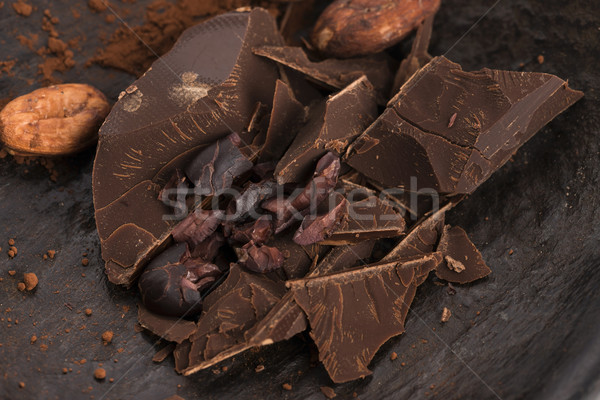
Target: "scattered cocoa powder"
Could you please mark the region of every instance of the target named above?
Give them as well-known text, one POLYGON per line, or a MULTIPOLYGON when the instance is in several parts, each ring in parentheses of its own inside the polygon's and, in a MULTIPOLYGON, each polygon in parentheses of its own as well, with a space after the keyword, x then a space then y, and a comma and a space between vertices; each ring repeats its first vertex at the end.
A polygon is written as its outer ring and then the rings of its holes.
POLYGON ((105 345, 106 345, 112 342, 112 341, 114 334, 112 331, 105 331, 102 335, 102 340, 105 345))
MULTIPOLYGON (((155 0, 147 6, 144 25, 133 27, 133 33, 128 27, 120 26, 112 34, 106 47, 98 51, 95 57, 89 60, 87 64, 96 63, 100 65, 119 69, 137 76, 143 74, 157 57, 166 53, 173 45, 183 31, 187 28, 220 13, 251 5, 269 6, 267 0, 212 0, 208 1, 182 0, 175 2, 164 0, 155 0)), ((92 3, 96 1, 92 0, 87 4, 93 9, 92 3)))
POLYGON ((16 61, 14 60, 9 60, 5 61, 0 61, 0 77, 4 73, 11 77, 15 75, 11 71, 11 69, 16 65, 16 61))
POLYGON ((50 259, 54 259, 56 252, 55 250, 49 250, 48 249, 47 254, 50 259))
POLYGON ((26 289, 26 285, 22 282, 19 282, 17 285, 18 290, 20 291, 24 291, 26 289))
POLYGON ((16 13, 22 16, 26 17, 30 16, 33 10, 33 7, 29 4, 23 1, 24 0, 20 0, 17 2, 12 4, 12 6, 16 13))
POLYGON ((106 378, 106 373, 105 369, 101 368, 97 368, 94 372, 94 378, 98 380, 102 380, 106 378))
POLYGON ((115 22, 116 18, 114 14, 107 14, 105 18, 106 23, 112 24, 111 23, 115 22))
POLYGON ((34 289, 38 284, 38 279, 35 273, 25 273, 24 276, 24 283, 26 287, 27 290, 30 291, 34 289))
POLYGON ((284 390, 291 391, 292 389, 292 385, 288 383, 284 383, 283 385, 282 383, 282 387, 284 390))

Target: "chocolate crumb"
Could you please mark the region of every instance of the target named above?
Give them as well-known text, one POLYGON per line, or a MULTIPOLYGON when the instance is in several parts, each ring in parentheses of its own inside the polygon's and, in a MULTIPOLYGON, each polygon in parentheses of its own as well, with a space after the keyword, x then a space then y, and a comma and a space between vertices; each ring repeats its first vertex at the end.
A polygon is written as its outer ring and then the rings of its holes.
POLYGON ((68 369, 66 368, 62 368, 62 372, 63 374, 67 374, 68 373, 68 369))
POLYGON ((510 255, 512 255, 514 253, 513 249, 510 249, 508 253, 510 255))
POLYGON ((545 59, 544 60, 544 56, 542 55, 538 55, 537 57, 537 61, 539 64, 543 64, 545 59))
POLYGON ((466 269, 463 263, 449 256, 446 256, 445 258, 447 262, 448 268, 458 273, 462 272, 466 269))
POLYGON ((440 321, 444 323, 449 321, 448 320, 450 319, 451 315, 451 310, 444 306, 442 314, 441 319, 440 321))
POLYGON ((396 352, 392 352, 390 356, 390 360, 394 361, 395 360, 399 357, 398 356, 396 352))
POLYGON ((106 345, 111 343, 114 335, 112 331, 105 331, 102 335, 102 340, 104 343, 106 345))
POLYGON ((86 316, 91 316, 92 314, 92 309, 88 308, 86 308, 85 311, 84 310, 86 316))
POLYGON ((81 262, 81 263, 83 266, 87 266, 89 263, 89 262, 88 258, 83 258, 81 262))
POLYGON ((32 335, 30 339, 30 344, 34 344, 37 340, 37 336, 36 335, 32 335))
POLYGON ((20 291, 24 291, 26 288, 25 284, 23 282, 19 282, 17 285, 17 289, 20 291))
POLYGON ((106 2, 102 0, 89 0, 88 5, 89 8, 94 12, 100 13, 101 12, 106 11, 108 7, 106 2))
POLYGON ((16 271, 14 270, 9 270, 8 273, 10 276, 14 276, 16 273, 16 271))
POLYGON ((15 242, 16 241, 12 238, 8 240, 8 244, 11 246, 14 246, 15 242))
POLYGON ((106 373, 105 369, 101 368, 97 368, 94 372, 94 378, 98 380, 104 380, 106 377, 106 373))
POLYGON ((18 386, 20 387, 18 388, 23 388, 25 387, 25 383, 23 382, 19 382, 18 386))
POLYGON ((256 366, 255 371, 257 373, 261 372, 265 369, 264 365, 260 364, 261 365, 256 366))
POLYGON ((49 250, 48 249, 47 254, 50 259, 54 259, 56 252, 55 250, 49 250))
POLYGON ((35 273, 25 273, 24 276, 24 284, 27 290, 30 291, 34 289, 38 284, 38 279, 35 273))
POLYGON ((321 386, 320 389, 323 394, 329 399, 332 399, 336 397, 336 394, 333 388, 326 386, 321 386))
POLYGON ((288 383, 284 383, 283 385, 282 383, 282 387, 284 390, 291 391, 292 389, 292 385, 288 383))

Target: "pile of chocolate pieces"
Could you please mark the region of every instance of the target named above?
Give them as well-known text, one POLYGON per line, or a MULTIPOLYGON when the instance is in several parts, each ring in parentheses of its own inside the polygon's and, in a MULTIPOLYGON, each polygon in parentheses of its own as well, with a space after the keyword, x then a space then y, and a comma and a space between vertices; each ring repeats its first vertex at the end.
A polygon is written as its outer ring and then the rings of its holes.
POLYGON ((273 17, 262 8, 222 15, 187 30, 172 50, 123 93, 102 127, 93 176, 96 219, 109 281, 130 287, 137 282, 143 300, 138 309, 141 326, 173 343, 176 370, 186 376, 254 347, 281 341, 308 330, 319 351, 319 358, 334 382, 345 382, 370 375, 368 364, 383 343, 404 332, 404 322, 417 288, 432 270, 439 279, 463 284, 486 276, 491 272, 462 228, 444 224, 444 214, 480 185, 542 127, 580 98, 583 93, 569 89, 566 82, 550 74, 491 70, 468 72, 444 57, 431 58, 427 52, 432 23, 429 17, 418 28, 410 55, 399 64, 385 52, 363 58, 319 60, 302 48, 286 46, 273 17))

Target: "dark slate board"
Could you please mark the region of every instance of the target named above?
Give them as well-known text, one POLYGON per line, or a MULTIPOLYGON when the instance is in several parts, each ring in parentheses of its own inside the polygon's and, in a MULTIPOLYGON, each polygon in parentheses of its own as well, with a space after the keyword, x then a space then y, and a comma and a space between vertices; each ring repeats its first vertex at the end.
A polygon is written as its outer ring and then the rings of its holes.
MULTIPOLYGON (((532 0, 502 0, 460 42, 454 44, 494 2, 490 1, 457 0, 445 2, 435 23, 432 54, 444 54, 467 69, 491 68, 520 69, 553 73, 570 81, 571 87, 585 91, 586 97, 544 129, 471 197, 450 213, 449 219, 464 226, 493 270, 491 277, 471 285, 457 287, 453 297, 430 279, 419 289, 406 325, 408 332, 384 345, 371 364, 374 374, 366 379, 334 387, 339 398, 351 398, 354 391, 363 399, 445 398, 560 399, 595 398, 600 392, 600 293, 597 289, 600 282, 599 141, 600 78, 597 72, 600 20, 594 0, 575 2, 532 0), (452 309, 453 316, 445 326, 438 322, 443 306, 452 309), (543 65, 536 62, 538 53, 546 56, 543 65), (388 358, 393 351, 400 355, 394 362, 388 358)), ((301 337, 223 362, 228 372, 205 371, 186 378, 174 373, 172 359, 156 366, 150 359, 159 346, 150 335, 134 332, 136 294, 107 284, 100 257, 91 197, 91 171, 94 152, 58 161, 59 183, 52 183, 43 167, 16 165, 10 156, 0 162, 0 284, 0 399, 68 398, 73 399, 163 399, 176 393, 187 399, 257 398, 324 399, 318 386, 333 386, 321 366, 310 367, 310 342, 301 337), (36 272, 41 282, 35 293, 23 294, 16 290, 17 279, 26 271, 36 272), (101 362, 114 383, 94 381, 92 372, 101 362), (11 261, 6 255, 8 238, 16 238, 19 255, 11 261), (99 335, 108 328, 116 333, 113 344, 103 347, 99 335), (55 260, 42 260, 41 255, 48 249, 57 249, 55 260), (81 266, 81 254, 88 251, 91 264, 81 266), (283 391, 281 384, 291 382, 293 391, 283 391), (82 313, 87 307, 94 309, 91 318, 82 313), (258 364, 265 364, 264 372, 253 372, 258 364), (34 345, 28 341, 34 333, 39 339, 34 345), (11 278, 6 271, 17 270, 17 275, 11 278), (73 369, 62 375, 62 367, 73 369)), ((28 19, 15 15, 8 1, 0 11, 0 60, 19 59, 12 76, 0 75, 0 99, 31 91, 25 79, 34 78, 39 58, 16 42, 16 34, 37 31, 46 4, 62 20, 59 29, 66 39, 85 33, 91 46, 75 53, 79 65, 61 78, 65 81, 90 82, 114 99, 135 78, 113 70, 81 67, 98 43, 93 32, 109 29, 80 2, 81 19, 73 22, 67 1, 36 0, 37 11, 28 19)), ((146 1, 137 0, 126 20, 139 24, 146 1)))

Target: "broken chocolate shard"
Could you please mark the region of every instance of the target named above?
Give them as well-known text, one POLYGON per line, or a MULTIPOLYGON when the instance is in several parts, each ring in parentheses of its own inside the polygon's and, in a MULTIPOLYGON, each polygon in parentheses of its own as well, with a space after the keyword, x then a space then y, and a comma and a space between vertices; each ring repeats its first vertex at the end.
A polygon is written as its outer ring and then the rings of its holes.
POLYGON ((289 87, 282 80, 277 80, 273 102, 273 106, 264 144, 260 151, 259 162, 270 161, 279 161, 295 138, 306 118, 307 111, 303 105, 295 99, 294 95, 289 87))
POLYGON ((381 260, 384 261, 391 261, 408 257, 422 256, 433 252, 435 249, 444 228, 445 214, 458 203, 459 199, 455 199, 438 210, 427 216, 417 223, 403 239, 381 260))
POLYGON ((414 277, 434 268, 442 260, 439 252, 430 255, 402 262, 385 262, 324 276, 314 277, 287 282, 296 302, 307 315, 310 325, 310 334, 319 350, 319 357, 333 382, 340 383, 364 377, 371 373, 367 366, 381 345, 391 338, 404 332, 404 322, 415 293, 417 284, 415 277, 409 283, 407 278, 414 277))
POLYGON ((377 94, 377 101, 381 104, 386 104, 390 88, 393 82, 393 71, 397 65, 390 57, 383 53, 367 57, 349 59, 345 60, 331 58, 315 62, 311 61, 301 47, 262 46, 254 49, 255 54, 262 56, 302 73, 315 82, 328 88, 343 89, 362 76, 365 75, 372 84, 377 94))
POLYGON ((174 343, 169 343, 161 349, 155 353, 153 357, 152 356, 152 361, 155 363, 160 363, 164 361, 174 350, 176 346, 175 345, 174 343))
POLYGON ((447 224, 443 230, 437 250, 444 255, 444 259, 436 269, 435 272, 437 277, 453 283, 469 283, 489 275, 491 272, 490 268, 486 265, 480 253, 468 237, 465 231, 461 228, 457 226, 451 227, 447 224))
POLYGON ((240 151, 241 139, 237 134, 232 134, 227 137, 217 141, 201 151, 198 155, 185 169, 186 174, 195 187, 194 190, 196 194, 206 196, 218 196, 231 187, 235 179, 239 177, 250 170, 253 166, 252 162, 240 151))
POLYGON ((173 342, 180 343, 190 337, 196 331, 196 324, 192 321, 184 320, 179 318, 166 316, 153 313, 146 308, 142 304, 138 304, 138 320, 141 326, 163 339, 173 342))
POLYGON ((430 42, 435 14, 428 17, 418 26, 414 40, 409 55, 402 61, 394 79, 394 82, 392 92, 393 94, 397 93, 403 84, 415 73, 430 61, 431 61, 432 57, 428 52, 428 48, 430 42))
POLYGON ((391 206, 376 196, 371 196, 361 200, 349 203, 348 208, 348 217, 343 224, 332 233, 323 243, 337 246, 347 244, 360 242, 366 240, 371 240, 397 237, 404 232, 406 225, 404 218, 391 206))
POLYGON ((191 374, 201 369, 207 368, 250 347, 244 337, 244 333, 255 325, 258 320, 262 319, 281 298, 285 291, 284 282, 273 280, 262 274, 255 274, 244 271, 234 263, 226 280, 214 291, 205 298, 205 308, 198 322, 196 331, 189 339, 189 345, 185 341, 176 353, 177 370, 185 375, 191 374))
POLYGON ((485 69, 474 72, 464 72, 459 65, 441 57, 436 57, 412 76, 390 102, 386 111, 355 142, 348 150, 344 160, 356 170, 386 186, 396 186, 408 189, 412 178, 416 178, 420 188, 431 188, 441 193, 471 193, 495 171, 499 168, 529 139, 543 126, 582 97, 582 93, 568 88, 567 83, 553 75, 529 72, 511 72, 485 69), (454 122, 449 129, 448 122, 455 113, 454 122))
MULTIPOLYGON (((288 339, 297 334, 306 330, 307 326, 306 316, 300 307, 295 303, 292 292, 288 292, 257 325, 247 332, 245 336, 249 344, 256 346, 270 344, 288 339)), ((360 265, 366 265, 365 261, 370 257, 374 245, 374 241, 365 241, 355 245, 334 247, 310 272, 306 277, 320 276, 334 273, 360 265)), ((300 277, 293 277, 294 280, 300 277)))
POLYGON ((375 119, 377 112, 373 88, 367 79, 363 76, 324 102, 311 109, 308 121, 298 134, 283 157, 276 166, 275 175, 279 184, 304 182, 309 178, 316 161, 328 152, 332 152, 339 156, 344 153, 347 147, 375 119))
MULTIPOLYGON (((206 145, 233 132, 242 132, 258 101, 271 107, 278 71, 273 63, 252 53, 252 48, 264 45, 279 45, 283 43, 274 18, 264 9, 254 9, 250 12, 239 12, 222 15, 186 30, 170 52, 154 63, 151 69, 126 90, 114 107, 100 130, 98 147, 94 165, 93 178, 94 207, 97 211, 112 203, 141 182, 153 179, 163 167, 195 148, 206 145)), ((143 240, 143 245, 127 238, 130 248, 124 251, 137 257, 111 261, 112 251, 103 257, 107 265, 107 274, 112 282, 129 285, 133 282, 145 260, 146 255, 155 251, 168 236, 169 226, 165 226, 163 232, 155 232, 143 240)), ((127 219, 118 218, 107 212, 95 219, 99 225, 115 220, 122 224, 137 224, 127 219)), ((170 171, 163 171, 168 179, 179 164, 177 160, 170 171)), ((136 199, 132 198, 129 202, 144 210, 136 199)), ((102 243, 103 253, 106 245, 102 243)))

